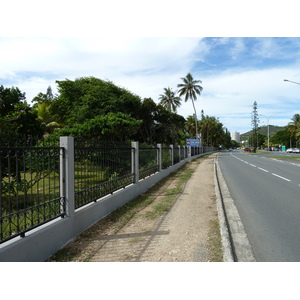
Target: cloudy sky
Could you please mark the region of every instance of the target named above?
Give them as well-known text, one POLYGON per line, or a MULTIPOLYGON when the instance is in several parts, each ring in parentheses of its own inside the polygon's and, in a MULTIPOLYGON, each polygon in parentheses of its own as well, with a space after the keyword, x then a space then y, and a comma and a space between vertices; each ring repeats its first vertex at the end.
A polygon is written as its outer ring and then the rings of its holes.
MULTIPOLYGON (((251 114, 254 101, 258 103, 258 113, 265 115, 260 117, 260 125, 266 125, 269 116, 272 125, 286 126, 295 113, 299 113, 300 86, 290 82, 284 82, 284 78, 300 83, 300 38, 224 37, 217 38, 205 37, 164 37, 151 37, 75 38, 52 37, 42 38, 26 37, 16 38, 0 37, 0 84, 7 87, 16 86, 25 92, 28 103, 40 92, 45 92, 49 85, 57 93, 55 80, 74 79, 79 77, 90 76, 112 81, 117 85, 126 88, 142 98, 149 97, 158 102, 159 95, 163 93, 163 89, 169 87, 175 91, 182 78, 190 71, 194 78, 202 81, 203 92, 196 102, 197 115, 200 116, 202 109, 206 115, 217 117, 230 132, 237 131, 242 133, 251 129, 251 114)), ((184 101, 182 105, 177 112, 185 117, 193 113, 192 104, 184 101)))

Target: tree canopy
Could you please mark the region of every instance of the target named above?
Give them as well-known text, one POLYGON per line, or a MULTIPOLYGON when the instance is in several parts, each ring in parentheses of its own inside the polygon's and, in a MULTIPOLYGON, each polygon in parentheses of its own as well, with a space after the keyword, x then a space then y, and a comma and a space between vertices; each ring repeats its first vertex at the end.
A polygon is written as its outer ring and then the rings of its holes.
POLYGON ((0 88, 0 134, 5 136, 20 135, 26 136, 31 135, 37 136, 41 135, 43 131, 41 123, 37 118, 37 112, 32 111, 30 107, 25 100, 25 93, 22 93, 17 87, 7 88, 1 85, 0 88))
POLYGON ((90 138, 97 138, 119 140, 132 139, 145 143, 155 144, 156 143, 183 143, 184 137, 184 128, 185 118, 170 111, 161 105, 156 103, 150 98, 146 98, 142 101, 140 97, 123 88, 117 86, 111 82, 92 77, 83 77, 72 81, 67 79, 63 81, 57 81, 58 87, 58 95, 51 103, 52 110, 57 116, 57 121, 65 125, 65 127, 55 134, 67 134, 90 138))
POLYGON ((140 98, 123 88, 121 88, 109 81, 105 81, 94 77, 83 77, 72 81, 67 79, 63 81, 57 81, 59 95, 53 102, 53 107, 63 123, 67 125, 84 123, 88 119, 92 119, 96 116, 118 111, 131 116, 136 117, 141 104, 140 98))
POLYGON ((200 97, 202 89, 204 88, 198 84, 203 82, 200 81, 202 80, 194 80, 194 79, 191 73, 187 73, 186 77, 180 79, 184 82, 177 85, 177 87, 181 89, 178 90, 180 96, 185 96, 185 102, 187 102, 191 98, 195 114, 195 120, 196 138, 198 138, 198 125, 196 107, 195 109, 194 101, 196 101, 198 94, 200 97))
POLYGON ((43 136, 57 136, 68 135, 88 139, 99 139, 117 141, 133 140, 149 144, 176 144, 185 145, 185 138, 194 137, 199 127, 202 139, 202 146, 208 146, 229 145, 230 135, 217 118, 202 115, 201 121, 197 121, 194 114, 186 119, 182 116, 176 113, 176 109, 181 103, 180 95, 185 96, 185 100, 191 99, 194 105, 197 95, 200 95, 203 88, 199 85, 200 80, 194 80, 189 72, 181 84, 178 84, 179 92, 173 92, 171 88, 164 89, 165 93, 160 95, 161 102, 157 104, 150 98, 143 99, 124 88, 117 86, 113 82, 99 79, 94 77, 83 77, 72 80, 67 79, 56 81, 58 88, 58 93, 54 96, 50 85, 45 93, 39 93, 33 100, 33 108, 26 103, 25 93, 16 88, 8 88, 0 87, 0 131, 4 133, 15 132, 43 136))

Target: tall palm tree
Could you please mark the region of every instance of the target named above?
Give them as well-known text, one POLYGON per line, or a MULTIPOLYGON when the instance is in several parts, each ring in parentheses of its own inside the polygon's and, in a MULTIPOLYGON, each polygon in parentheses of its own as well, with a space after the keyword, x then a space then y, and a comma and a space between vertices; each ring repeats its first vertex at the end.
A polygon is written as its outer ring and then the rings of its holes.
POLYGON ((296 142, 297 144, 300 137, 300 116, 299 114, 295 114, 291 120, 293 121, 291 122, 289 122, 287 126, 287 129, 291 132, 292 136, 296 138, 296 142))
POLYGON ((189 73, 188 73, 185 78, 180 78, 185 82, 177 85, 179 89, 178 92, 180 97, 184 95, 185 97, 185 102, 187 102, 191 98, 195 114, 196 135, 196 139, 198 139, 198 133, 197 116, 196 109, 194 104, 194 100, 195 102, 198 94, 200 97, 202 89, 204 88, 198 84, 203 82, 200 80, 194 80, 193 76, 189 73))
POLYGON ((172 91, 170 87, 166 88, 164 88, 164 94, 162 94, 159 96, 160 102, 160 104, 168 110, 168 111, 176 113, 177 111, 177 106, 178 108, 181 104, 181 98, 175 95, 175 92, 172 91))

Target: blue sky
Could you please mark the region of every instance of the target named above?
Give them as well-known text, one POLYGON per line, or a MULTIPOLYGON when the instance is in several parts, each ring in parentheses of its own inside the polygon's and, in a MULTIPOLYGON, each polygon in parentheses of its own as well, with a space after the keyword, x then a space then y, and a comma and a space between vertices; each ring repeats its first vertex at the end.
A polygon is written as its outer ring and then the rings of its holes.
MULTIPOLYGON (((299 109, 300 86, 282 80, 287 79, 300 82, 300 38, 254 37, 185 37, 181 38, 175 37, 134 37, 112 38, 72 37, 66 38, 58 37, 36 38, 32 37, 12 38, 0 38, 0 84, 10 87, 17 86, 25 93, 28 102, 40 92, 45 92, 49 84, 56 93, 56 80, 73 79, 84 76, 92 76, 113 81, 116 85, 124 87, 143 98, 150 97, 157 102, 164 88, 169 87, 175 91, 182 78, 190 71, 196 80, 202 80, 203 92, 196 102, 197 115, 200 116, 202 109, 206 115, 217 117, 230 132, 237 131, 241 133, 251 130, 251 114, 254 101, 258 103, 258 113, 268 117, 277 113, 269 119, 272 125, 285 126, 299 109)), ((192 104, 184 102, 177 112, 185 117, 193 113, 192 104)), ((267 125, 267 117, 260 116, 261 125, 267 125)))
MULTIPOLYGON (((171 87, 174 91, 182 78, 190 71, 196 79, 202 80, 203 92, 195 104, 199 115, 202 110, 208 115, 217 117, 231 132, 236 131, 243 133, 251 129, 251 114, 253 102, 257 100, 259 113, 267 116, 278 113, 270 118, 270 124, 285 126, 295 113, 299 113, 300 85, 282 81, 285 79, 300 82, 299 32, 299 1, 293 0, 254 0, 250 1, 232 0, 218 0, 210 1, 188 0, 177 2, 169 0, 155 0, 148 2, 137 0, 115 0, 109 1, 93 0, 77 1, 55 0, 50 1, 30 0, 16 0, 1 2, 0 35, 0 84, 7 86, 17 86, 26 93, 28 102, 40 92, 45 92, 49 85, 56 91, 55 80, 73 79, 83 76, 93 76, 103 79, 108 79, 142 97, 152 97, 156 102, 165 87, 171 87)), ((237 271, 229 268, 215 269, 210 266, 195 276, 196 269, 183 270, 187 283, 186 288, 177 272, 170 272, 165 277, 171 279, 170 284, 174 284, 174 280, 180 280, 179 287, 183 287, 181 295, 176 288, 174 296, 191 294, 191 287, 196 286, 195 294, 200 293, 197 284, 191 285, 192 280, 205 280, 205 294, 211 295, 212 289, 216 294, 215 283, 208 274, 214 276, 219 275, 220 297, 231 282, 227 282, 224 278, 233 278, 241 286, 247 282, 249 274, 253 280, 253 268, 250 264, 239 269, 243 276, 235 277, 237 271)), ((273 284, 279 280, 283 291, 274 290, 275 298, 282 294, 282 298, 293 292, 291 283, 295 277, 287 277, 289 284, 286 289, 282 284, 282 278, 278 278, 278 267, 267 274, 265 267, 261 265, 256 267, 255 275, 262 274, 263 280, 255 282, 265 286, 268 281, 273 284)), ((177 112, 186 117, 193 113, 191 103, 184 103, 177 112)), ((110 281, 111 264, 105 270, 106 286, 110 286, 110 281)), ((143 283, 146 275, 151 273, 143 264, 143 283)), ((288 270, 281 270, 288 274, 294 274, 290 264, 288 270)), ((261 125, 267 124, 266 118, 261 116, 261 125)), ((265 289, 265 295, 270 297, 270 289, 265 289)), ((86 295, 87 289, 82 289, 82 295, 86 295)), ((165 294, 170 298, 170 288, 165 294)), ((264 288, 258 290, 261 296, 264 288)), ((268 271, 273 267, 268 264, 268 271)), ((155 265, 156 273, 159 266, 155 265)))

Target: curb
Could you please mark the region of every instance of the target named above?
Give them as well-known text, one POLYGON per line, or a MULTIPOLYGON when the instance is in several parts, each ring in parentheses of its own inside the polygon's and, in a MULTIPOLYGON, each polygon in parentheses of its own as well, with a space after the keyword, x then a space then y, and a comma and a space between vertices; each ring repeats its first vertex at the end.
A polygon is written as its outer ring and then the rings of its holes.
POLYGON ((221 236, 223 251, 223 261, 226 262, 234 262, 234 257, 230 239, 230 237, 228 229, 227 222, 223 205, 218 178, 217 171, 217 155, 214 159, 214 180, 216 199, 217 209, 221 236))
POLYGON ((214 169, 214 175, 216 198, 217 206, 223 250, 223 258, 224 262, 256 262, 253 251, 236 207, 228 189, 227 185, 225 181, 218 163, 218 154, 215 158, 214 169))

